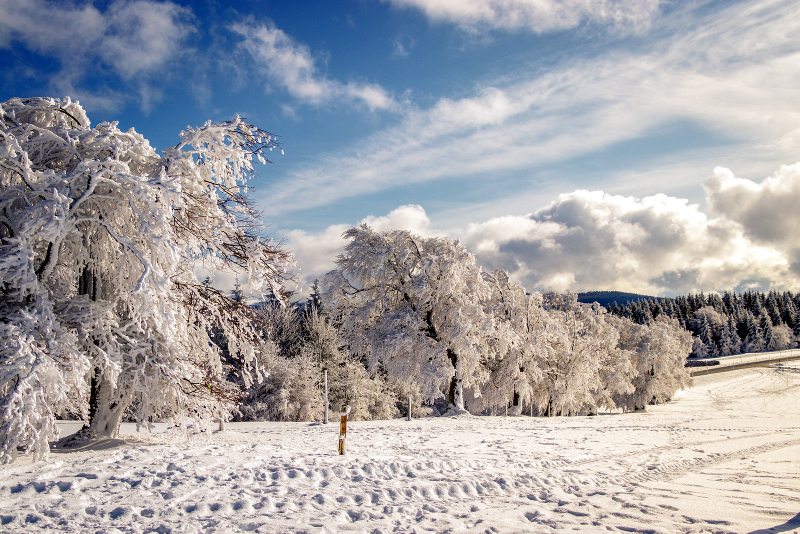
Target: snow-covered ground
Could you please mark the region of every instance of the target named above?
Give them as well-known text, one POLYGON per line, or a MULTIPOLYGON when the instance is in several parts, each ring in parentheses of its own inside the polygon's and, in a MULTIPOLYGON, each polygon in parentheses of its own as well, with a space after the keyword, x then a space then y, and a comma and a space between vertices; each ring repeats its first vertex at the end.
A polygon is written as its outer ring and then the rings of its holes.
POLYGON ((647 412, 566 418, 461 417, 349 423, 346 456, 337 456, 338 424, 276 423, 229 424, 226 431, 181 438, 160 424, 154 434, 138 434, 126 425, 124 439, 83 451, 52 454, 49 461, 33 463, 23 458, 0 472, 0 531, 7 532, 396 532, 508 532, 601 531, 685 533, 800 532, 800 366, 795 361, 778 368, 754 368, 695 378, 695 385, 668 404, 648 408, 647 412))

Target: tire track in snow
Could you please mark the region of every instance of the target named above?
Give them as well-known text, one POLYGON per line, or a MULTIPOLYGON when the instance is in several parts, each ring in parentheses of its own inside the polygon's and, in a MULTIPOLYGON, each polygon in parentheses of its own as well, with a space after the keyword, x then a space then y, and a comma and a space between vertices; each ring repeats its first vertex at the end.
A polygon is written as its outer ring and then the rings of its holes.
POLYGON ((632 473, 629 478, 636 482, 659 481, 671 481, 681 477, 690 471, 697 471, 707 467, 772 451, 790 447, 800 445, 800 439, 787 441, 773 442, 737 450, 721 453, 711 453, 702 458, 652 465, 645 472, 632 473))

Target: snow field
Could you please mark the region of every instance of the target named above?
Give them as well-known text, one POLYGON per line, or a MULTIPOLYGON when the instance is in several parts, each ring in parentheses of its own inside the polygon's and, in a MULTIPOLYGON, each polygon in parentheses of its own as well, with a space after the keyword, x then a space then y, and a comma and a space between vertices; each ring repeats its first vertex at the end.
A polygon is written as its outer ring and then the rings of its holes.
POLYGON ((227 431, 183 437, 160 424, 154 434, 136 434, 132 424, 123 426, 124 439, 106 441, 89 450, 53 453, 47 462, 18 461, 0 472, 0 532, 298 532, 621 532, 688 533, 769 532, 800 532, 800 373, 796 364, 777 368, 755 368, 697 378, 694 386, 666 405, 649 407, 647 412, 605 414, 595 417, 550 418, 462 416, 426 419, 348 422, 347 455, 337 456, 338 424, 278 423, 229 423, 227 431))

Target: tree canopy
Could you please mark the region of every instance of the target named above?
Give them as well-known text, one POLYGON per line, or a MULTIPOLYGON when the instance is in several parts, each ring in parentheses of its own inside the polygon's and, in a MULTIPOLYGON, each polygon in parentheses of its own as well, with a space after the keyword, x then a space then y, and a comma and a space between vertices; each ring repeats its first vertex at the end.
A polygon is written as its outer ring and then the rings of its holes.
POLYGON ((454 410, 464 411, 463 388, 480 384, 482 369, 480 359, 490 340, 491 322, 481 303, 489 296, 489 287, 484 280, 472 254, 456 241, 444 238, 422 238, 405 231, 377 232, 363 224, 344 233, 351 240, 337 261, 338 269, 329 273, 324 281, 328 287, 323 306, 340 323, 343 335, 354 352, 370 359, 372 366, 383 365, 393 378, 405 380, 415 377, 425 399, 435 399, 445 387, 448 401, 454 410))
MULTIPOLYGON (((159 155, 138 132, 118 130, 116 122, 92 125, 78 102, 48 98, 14 99, 0 104, 0 409, 0 460, 11 461, 19 449, 39 455, 47 453, 48 441, 56 435, 55 414, 69 406, 88 415, 87 437, 115 436, 123 412, 132 408, 140 424, 154 417, 191 417, 202 420, 228 412, 239 396, 222 375, 218 349, 208 338, 212 326, 223 330, 243 362, 252 362, 259 339, 254 310, 197 281, 194 269, 200 261, 210 268, 247 270, 251 288, 266 287, 279 296, 290 277, 291 254, 260 235, 256 214, 247 201, 245 182, 253 172, 252 158, 260 159, 277 145, 274 136, 236 119, 182 131, 180 142, 159 155)), ((249 382, 259 370, 243 364, 243 381, 249 382)))

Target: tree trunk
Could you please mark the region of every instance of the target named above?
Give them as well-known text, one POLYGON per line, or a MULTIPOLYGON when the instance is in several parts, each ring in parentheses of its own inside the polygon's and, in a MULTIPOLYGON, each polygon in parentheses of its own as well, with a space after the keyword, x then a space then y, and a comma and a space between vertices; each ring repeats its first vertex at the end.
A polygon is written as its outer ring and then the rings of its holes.
POLYGON ((100 375, 99 370, 95 368, 95 374, 92 380, 92 387, 90 399, 94 398, 94 402, 90 405, 90 419, 86 436, 89 439, 116 438, 119 432, 119 427, 124 413, 131 401, 129 396, 122 394, 107 380, 100 375))
POLYGON ((461 362, 457 354, 452 350, 448 348, 447 351, 448 356, 454 369, 454 373, 449 385, 448 400, 449 408, 458 411, 465 411, 463 393, 463 379, 461 362))
MULTIPOLYGON (((90 382, 89 415, 89 422, 80 433, 86 439, 114 438, 118 436, 119 428, 124 411, 130 403, 130 399, 116 392, 112 384, 103 377, 100 369, 95 367, 92 372, 90 382)), ((82 270, 78 283, 78 293, 87 295, 91 301, 96 302, 98 295, 98 279, 92 270, 86 265, 82 270)))
POLYGON ((518 391, 515 390, 513 394, 511 407, 509 411, 509 415, 514 416, 520 416, 522 412, 522 406, 521 397, 518 391))

